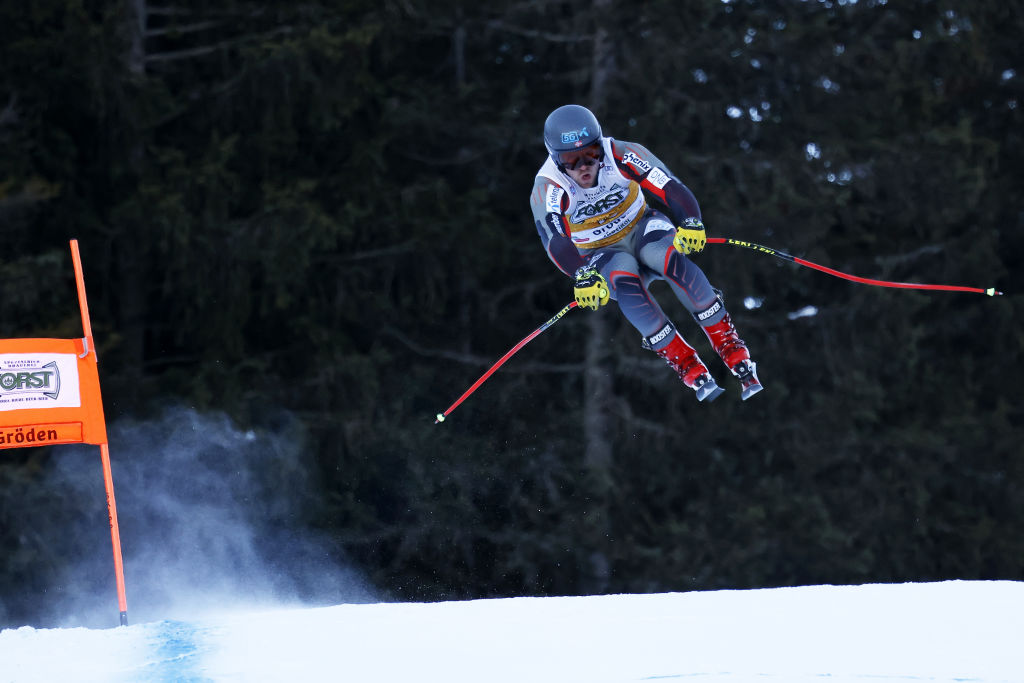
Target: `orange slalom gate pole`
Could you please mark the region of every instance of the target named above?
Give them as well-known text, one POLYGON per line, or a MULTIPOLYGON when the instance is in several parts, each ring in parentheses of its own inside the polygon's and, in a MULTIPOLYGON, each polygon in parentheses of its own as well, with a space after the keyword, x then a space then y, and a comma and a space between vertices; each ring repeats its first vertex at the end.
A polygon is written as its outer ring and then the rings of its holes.
MULTIPOLYGON (((108 443, 104 442, 100 446, 101 463, 103 472, 115 570, 115 577, 119 609, 119 623, 123 626, 127 625, 127 607, 122 555, 116 506, 110 461, 108 443)), ((93 353, 98 363, 98 355, 96 351, 92 332, 80 255, 77 240, 70 241, 84 335, 86 342, 85 353, 93 353)))
POLYGON ((127 625, 127 616, 126 593, 123 568, 123 561, 119 533, 119 529, 113 485, 108 444, 104 443, 100 445, 101 458, 111 534, 112 546, 115 569, 115 578, 119 609, 119 623, 123 626, 127 625))

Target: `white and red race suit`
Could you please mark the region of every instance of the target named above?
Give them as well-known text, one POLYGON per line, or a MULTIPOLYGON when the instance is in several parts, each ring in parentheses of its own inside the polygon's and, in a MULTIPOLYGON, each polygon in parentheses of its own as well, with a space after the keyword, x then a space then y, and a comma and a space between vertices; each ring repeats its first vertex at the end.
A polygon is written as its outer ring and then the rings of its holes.
POLYGON ((531 197, 531 207, 540 238, 551 261, 570 278, 585 263, 593 264, 610 285, 612 299, 655 351, 670 342, 673 336, 666 331, 674 328, 646 288, 652 280, 663 279, 701 326, 711 327, 725 316, 725 307, 700 267, 673 247, 675 228, 688 218, 702 219, 696 197, 661 161, 642 145, 601 137, 602 154, 593 188, 582 188, 549 157, 537 173, 531 197), (649 206, 645 192, 663 206, 668 216, 649 206))

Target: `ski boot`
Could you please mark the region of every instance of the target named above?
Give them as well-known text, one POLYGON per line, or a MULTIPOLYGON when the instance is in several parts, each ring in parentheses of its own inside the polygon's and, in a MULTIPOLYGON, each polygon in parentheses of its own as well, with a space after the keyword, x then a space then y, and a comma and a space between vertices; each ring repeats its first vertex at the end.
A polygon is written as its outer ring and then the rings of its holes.
MULTIPOLYGON (((695 349, 689 346, 679 334, 673 330, 674 334, 673 340, 665 347, 655 351, 677 374, 684 384, 694 390, 698 400, 711 402, 725 390, 718 386, 705 365, 700 360, 695 349)), ((645 343, 646 349, 651 347, 645 343)))
POLYGON ((756 363, 751 360, 748 348, 739 336, 727 312, 720 321, 708 327, 703 328, 706 335, 717 353, 736 378, 740 381, 742 390, 742 400, 746 400, 763 389, 756 374, 756 363))

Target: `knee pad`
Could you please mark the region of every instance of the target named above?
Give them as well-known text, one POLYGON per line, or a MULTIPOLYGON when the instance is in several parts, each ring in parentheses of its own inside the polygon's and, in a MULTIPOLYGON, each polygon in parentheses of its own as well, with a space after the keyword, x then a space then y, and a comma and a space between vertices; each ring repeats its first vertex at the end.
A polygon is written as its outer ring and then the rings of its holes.
POLYGON ((644 335, 651 334, 664 324, 664 317, 660 309, 644 286, 639 275, 626 272, 611 272, 608 279, 615 293, 615 298, 620 308, 630 322, 644 335))
POLYGON ((619 271, 614 271, 608 274, 608 280, 619 297, 631 298, 637 300, 647 300, 648 295, 642 283, 640 276, 634 273, 619 271))
POLYGON ((691 261, 685 256, 670 246, 666 250, 664 264, 665 277, 683 289, 692 292, 691 296, 695 294, 699 295, 699 292, 693 292, 695 288, 700 290, 699 282, 703 275, 702 271, 691 261))

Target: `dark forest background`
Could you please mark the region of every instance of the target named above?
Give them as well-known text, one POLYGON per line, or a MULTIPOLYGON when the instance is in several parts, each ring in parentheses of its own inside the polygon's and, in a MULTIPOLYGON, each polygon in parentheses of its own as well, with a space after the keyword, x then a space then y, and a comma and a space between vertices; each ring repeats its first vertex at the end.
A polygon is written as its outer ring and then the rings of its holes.
MULTIPOLYGON (((319 534, 386 599, 420 600, 952 579, 1024 579, 1021 274, 1023 250, 1024 11, 1005 0, 949 1, 454 1, 251 2, 38 0, 0 5, 0 337, 81 336, 67 240, 80 240, 108 421, 157 419, 169 404, 220 415, 254 434, 292 432, 311 466, 281 523, 319 534), (709 234, 758 242, 848 273, 892 280, 998 288, 1006 297, 887 289, 855 284, 737 247, 710 245, 696 260, 720 289, 756 359, 766 391, 745 403, 721 363, 711 367, 728 392, 712 405, 700 405, 612 307, 571 313, 513 358, 440 426, 433 419, 509 348, 572 299, 570 282, 547 260, 532 224, 527 195, 544 156, 540 129, 550 109, 570 101, 592 107, 610 136, 646 144, 697 194, 709 234)), ((33 623, 36 605, 56 599, 62 568, 77 560, 65 542, 70 513, 59 491, 42 490, 59 448, 0 451, 0 592, 6 624, 33 623)), ((713 352, 684 310, 656 285, 654 291, 706 360, 713 352)), ((253 488, 283 490, 287 460, 263 458, 253 488)), ((132 513, 121 510, 125 563, 133 562, 132 513)), ((112 439, 115 486, 121 456, 112 439)))

